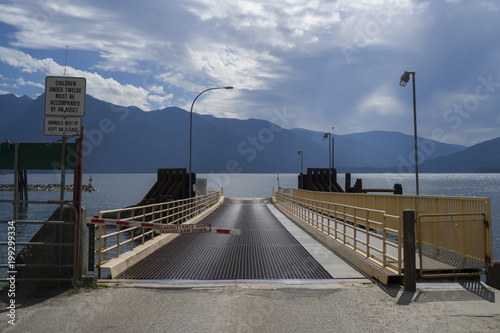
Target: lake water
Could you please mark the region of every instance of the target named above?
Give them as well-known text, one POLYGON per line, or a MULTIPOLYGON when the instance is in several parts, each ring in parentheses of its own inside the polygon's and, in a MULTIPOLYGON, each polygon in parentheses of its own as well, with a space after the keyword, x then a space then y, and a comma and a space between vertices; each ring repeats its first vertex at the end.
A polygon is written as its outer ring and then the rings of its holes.
MULTIPOLYGON (((421 195, 473 196, 491 198, 493 226, 494 259, 500 260, 500 174, 420 174, 419 190, 421 195)), ((83 193, 83 205, 87 208, 88 216, 97 215, 99 211, 125 207, 136 204, 141 200, 156 181, 156 174, 92 174, 93 186, 100 191, 83 193)), ((198 178, 208 178, 208 190, 218 190, 222 185, 225 197, 238 198, 252 198, 271 197, 273 188, 278 186, 277 174, 198 174, 198 178)), ((363 179, 363 186, 369 188, 392 188, 395 183, 403 184, 403 194, 415 194, 415 174, 352 174, 352 184, 358 178, 363 179)), ((23 218, 27 219, 40 220, 47 219, 56 206, 39 205, 31 204, 23 218)), ((45 184, 54 183, 60 183, 60 174, 28 174, 28 184, 41 183, 45 184)), ((59 192, 29 192, 29 199, 36 201, 58 200, 60 196, 59 192)), ((297 188, 297 174, 279 174, 279 185, 284 188, 297 188)), ((7 220, 12 219, 12 204, 0 203, 0 220, 7 220)), ((13 184, 13 175, 0 175, 0 184, 13 184)), ((0 192, 0 200, 12 200, 13 192, 0 192)), ((338 175, 338 182, 343 189, 345 181, 344 175, 338 175)), ((72 184, 73 175, 67 174, 66 179, 66 184, 72 184)), ((84 174, 83 183, 87 184, 90 176, 84 174)), ((72 193, 68 192, 65 200, 72 200, 72 193)))

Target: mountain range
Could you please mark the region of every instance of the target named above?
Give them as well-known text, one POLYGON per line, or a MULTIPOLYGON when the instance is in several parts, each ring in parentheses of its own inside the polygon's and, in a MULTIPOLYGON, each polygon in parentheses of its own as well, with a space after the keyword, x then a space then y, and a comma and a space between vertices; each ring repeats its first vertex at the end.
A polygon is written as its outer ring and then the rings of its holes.
MULTIPOLYGON (((189 112, 176 107, 146 112, 136 107, 122 107, 99 100, 87 95, 85 113, 81 123, 85 128, 84 173, 153 173, 159 168, 188 168, 189 152, 189 112)), ((322 138, 325 133, 298 128, 286 129, 286 111, 276 111, 273 122, 256 119, 240 120, 193 113, 192 160, 192 171, 200 173, 220 172, 225 173, 260 173, 268 172, 299 173, 302 165, 297 151, 302 150, 304 171, 308 168, 329 168, 329 141, 322 138)), ((413 172, 414 144, 413 136, 396 132, 373 131, 344 135, 334 135, 334 166, 338 172, 413 172)), ((420 162, 419 172, 500 172, 500 138, 468 147, 419 138, 420 162)), ((7 94, 0 96, 0 142, 53 142, 62 138, 43 135, 44 111, 44 94, 35 99, 7 94)))

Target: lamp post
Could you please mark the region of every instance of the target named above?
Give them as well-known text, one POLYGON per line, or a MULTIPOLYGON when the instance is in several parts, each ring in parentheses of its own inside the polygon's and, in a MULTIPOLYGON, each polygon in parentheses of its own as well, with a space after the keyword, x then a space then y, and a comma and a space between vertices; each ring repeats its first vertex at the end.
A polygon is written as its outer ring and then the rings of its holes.
POLYGON ((191 106, 190 115, 190 123, 189 154, 189 189, 188 194, 189 192, 189 198, 191 198, 192 194, 192 179, 191 175, 192 169, 192 123, 193 107, 198 97, 204 93, 211 90, 222 89, 233 89, 233 87, 231 86, 228 86, 224 87, 220 87, 210 88, 203 91, 197 95, 193 102, 191 106))
POLYGON ((303 150, 299 150, 297 154, 300 155, 301 159, 301 165, 300 180, 299 185, 301 190, 302 188, 303 190, 303 150))
POLYGON ((400 85, 404 88, 410 79, 410 74, 412 75, 413 91, 413 102, 414 124, 414 130, 415 162, 416 184, 416 195, 419 195, 419 189, 418 166, 418 156, 417 133, 417 127, 416 110, 416 106, 415 75, 415 71, 405 71, 400 80, 400 85))
POLYGON ((332 144, 331 151, 331 161, 332 169, 336 168, 334 166, 334 135, 333 130, 334 132, 334 127, 332 127, 332 131, 331 140, 332 144))
POLYGON ((331 133, 327 132, 323 135, 323 140, 324 140, 328 139, 329 143, 329 183, 329 193, 331 190, 331 185, 332 187, 331 181, 332 163, 332 148, 331 133))

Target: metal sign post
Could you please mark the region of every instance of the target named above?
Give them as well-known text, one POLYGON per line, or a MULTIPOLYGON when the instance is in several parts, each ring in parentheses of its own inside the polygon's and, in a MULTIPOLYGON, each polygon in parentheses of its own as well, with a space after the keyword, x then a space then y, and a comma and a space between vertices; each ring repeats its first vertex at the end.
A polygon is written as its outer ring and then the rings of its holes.
POLYGON ((75 161, 74 170, 73 193, 73 205, 76 209, 76 214, 75 219, 77 223, 76 228, 76 244, 79 244, 75 250, 75 265, 78 276, 83 275, 85 272, 84 265, 85 261, 82 255, 86 251, 81 248, 84 244, 81 236, 84 231, 84 226, 82 216, 82 184, 83 162, 83 153, 84 131, 84 126, 81 129, 81 137, 75 141, 75 161))
POLYGON ((19 192, 18 185, 19 165, 19 143, 15 143, 15 147, 14 168, 14 201, 15 199, 14 208, 14 215, 13 213, 14 220, 18 220, 18 208, 19 192))
MULTIPOLYGON (((81 77, 64 77, 46 76, 45 95, 45 106, 44 135, 53 136, 62 136, 61 163, 61 186, 60 201, 64 202, 65 187, 66 153, 67 137, 72 136, 81 136, 76 141, 74 175, 73 204, 77 210, 75 218, 76 225, 75 234, 77 247, 73 249, 75 257, 75 272, 80 272, 80 233, 82 228, 81 209, 81 188, 82 166, 83 128, 81 119, 85 114, 86 79, 81 77)), ((63 206, 61 203, 60 210, 60 219, 63 220, 63 206)))
MULTIPOLYGON (((66 142, 68 136, 75 136, 82 135, 81 117, 83 117, 85 113, 86 79, 78 77, 65 77, 46 76, 45 95, 45 106, 44 135, 53 136, 62 136, 61 169, 61 189, 60 200, 64 202, 65 184, 66 158, 66 142)), ((60 209, 60 219, 63 220, 63 207, 61 204, 60 209)))
MULTIPOLYGON (((65 164, 66 150, 66 143, 67 137, 63 136, 62 140, 61 159, 61 182, 60 187, 61 185, 60 192, 60 201, 62 202, 64 201, 65 185, 65 175, 66 167, 65 169, 66 163, 65 164)), ((63 220, 64 212, 64 206, 62 203, 60 206, 60 212, 59 217, 61 221, 63 220)))

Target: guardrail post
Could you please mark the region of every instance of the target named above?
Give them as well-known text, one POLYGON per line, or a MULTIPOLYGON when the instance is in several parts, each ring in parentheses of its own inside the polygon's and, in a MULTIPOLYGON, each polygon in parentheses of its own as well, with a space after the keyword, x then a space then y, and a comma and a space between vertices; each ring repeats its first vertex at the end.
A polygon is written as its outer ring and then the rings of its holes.
POLYGON ((403 236, 404 258, 404 291, 416 291, 416 260, 415 256, 416 250, 415 225, 415 211, 407 209, 403 211, 403 236))

